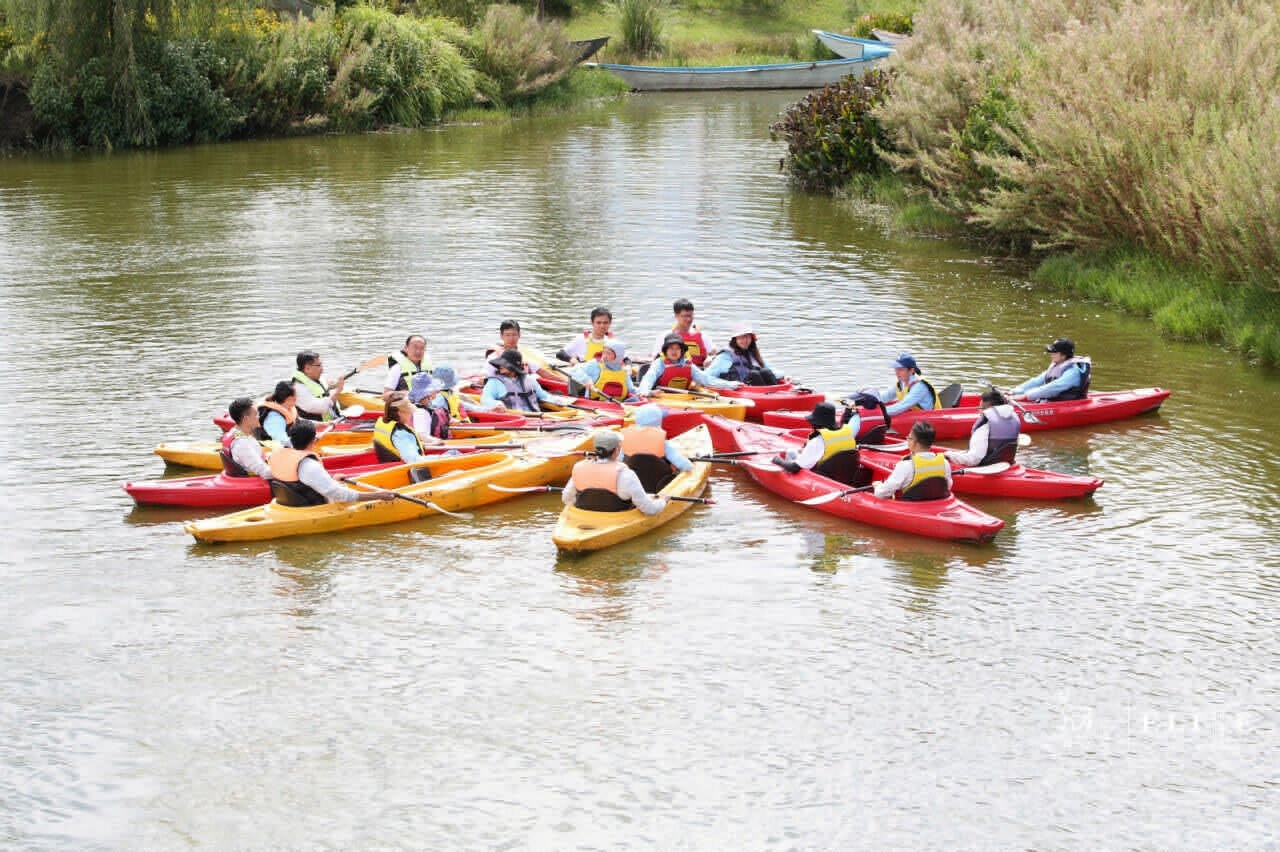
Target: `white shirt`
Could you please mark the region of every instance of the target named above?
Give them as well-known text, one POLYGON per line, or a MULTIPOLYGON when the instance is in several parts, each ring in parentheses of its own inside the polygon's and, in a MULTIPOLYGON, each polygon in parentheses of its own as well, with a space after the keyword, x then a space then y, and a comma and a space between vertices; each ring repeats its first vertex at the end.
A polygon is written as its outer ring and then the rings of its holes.
MULTIPOLYGON (((912 460, 909 456, 897 464, 888 478, 875 485, 874 493, 877 498, 891 498, 896 493, 908 485, 914 477, 915 469, 912 460)), ((944 469, 948 489, 950 489, 952 479, 950 465, 946 462, 944 469)), ((936 454, 929 452, 919 454, 925 459, 933 458, 936 454)))
POLYGON ((333 410, 333 401, 328 395, 317 398, 310 388, 302 382, 294 382, 296 393, 296 407, 299 411, 303 411, 316 416, 323 416, 333 410))
MULTIPOLYGON (((587 352, 588 338, 580 334, 570 343, 564 347, 564 352, 571 357, 582 361, 586 360, 587 352)), ((610 337, 599 339, 592 337, 591 336, 590 341, 603 344, 613 339, 610 337)))
POLYGON ((359 500, 360 493, 333 479, 318 459, 307 457, 300 462, 298 468, 299 481, 315 490, 323 496, 330 502, 353 502, 359 500))
MULTIPOLYGON (((971 434, 968 451, 949 451, 945 453, 949 462, 961 467, 969 467, 979 464, 986 455, 990 446, 990 422, 989 420, 971 434)), ((1001 412, 1002 416, 1008 417, 1014 413, 1011 405, 1005 404, 988 410, 995 412, 1003 408, 1006 412, 1001 412)))
POLYGON ((261 478, 270 479, 270 469, 263 456, 261 446, 257 440, 249 436, 240 435, 233 439, 230 448, 230 455, 233 460, 248 472, 261 478))
MULTIPOLYGON (((653 515, 662 511, 668 503, 665 497, 651 498, 643 487, 634 471, 624 465, 619 471, 616 486, 618 496, 624 500, 630 500, 636 508, 646 515, 653 515)), ((578 493, 571 477, 562 494, 562 499, 565 505, 573 505, 578 493)), ((604 462, 596 459, 586 459, 578 464, 599 464, 604 462)))

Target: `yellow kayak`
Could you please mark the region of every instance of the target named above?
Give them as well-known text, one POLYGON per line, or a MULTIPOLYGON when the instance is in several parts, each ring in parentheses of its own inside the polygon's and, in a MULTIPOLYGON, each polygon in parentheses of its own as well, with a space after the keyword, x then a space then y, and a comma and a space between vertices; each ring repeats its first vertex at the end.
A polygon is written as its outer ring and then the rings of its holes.
MULTIPOLYGON (((630 539, 664 524, 687 510, 693 503, 672 499, 661 512, 655 515, 646 515, 637 509, 620 512, 602 512, 585 510, 567 505, 562 511, 552 535, 553 541, 562 551, 577 552, 598 550, 630 539)), ((691 470, 680 473, 658 493, 670 497, 697 497, 705 489, 711 464, 704 462, 695 462, 691 470)), ((714 450, 707 426, 701 425, 671 440, 687 458, 708 455, 714 450)))
POLYGON ((488 487, 492 484, 514 489, 565 481, 579 457, 577 453, 590 445, 591 436, 577 436, 557 443, 563 455, 542 454, 480 453, 436 458, 411 465, 403 465, 355 477, 356 482, 392 490, 407 497, 429 502, 439 509, 402 499, 329 504, 303 507, 284 506, 274 501, 256 508, 188 524, 183 528, 201 542, 223 542, 271 539, 299 535, 323 533, 415 519, 438 513, 460 511, 506 499, 513 494, 488 487), (433 477, 426 482, 411 483, 411 470, 418 468, 430 469, 433 477))
MULTIPOLYGON (((210 441, 168 442, 159 445, 153 450, 168 464, 208 470, 221 470, 220 443, 210 441)), ((317 440, 315 449, 322 457, 369 451, 372 447, 371 433, 365 431, 333 431, 322 434, 317 440)), ((522 436, 509 431, 489 430, 468 433, 465 438, 451 439, 445 442, 446 446, 467 446, 508 443, 522 436)), ((279 447, 275 442, 265 442, 268 452, 279 447)))

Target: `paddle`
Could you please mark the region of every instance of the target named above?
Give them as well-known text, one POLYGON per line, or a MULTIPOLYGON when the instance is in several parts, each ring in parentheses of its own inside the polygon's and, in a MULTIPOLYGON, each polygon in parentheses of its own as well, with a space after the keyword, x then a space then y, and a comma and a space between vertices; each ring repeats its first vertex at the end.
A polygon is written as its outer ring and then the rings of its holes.
POLYGON ((601 413, 599 409, 576 401, 574 397, 563 396, 558 394, 548 394, 548 401, 558 406, 577 409, 594 413, 598 417, 601 413))
POLYGON ((873 485, 859 487, 830 492, 811 498, 798 501, 800 505, 818 505, 833 501, 849 494, 869 491, 876 487, 873 485))
POLYGON ((709 456, 695 456, 689 459, 693 462, 721 463, 728 464, 740 464, 739 458, 746 456, 771 455, 776 451, 756 451, 752 452, 740 452, 717 454, 709 456))
MULTIPOLYGON (((449 511, 432 502, 413 497, 393 490, 395 498, 418 504, 439 513, 464 520, 472 520, 475 516, 471 513, 462 513, 449 511)), ((351 486, 357 486, 366 490, 372 490, 374 487, 358 481, 335 477, 338 481, 342 481, 351 486)))
MULTIPOLYGON (((495 490, 513 493, 527 493, 562 492, 564 487, 550 486, 507 487, 490 483, 489 487, 495 490)), ((693 503, 714 504, 717 502, 713 498, 691 497, 672 495, 652 495, 656 496, 666 496, 668 500, 693 503)))
MULTIPOLYGON (((717 394, 677 388, 666 386, 658 386, 656 389, 666 392, 685 394, 697 397, 725 401, 726 399, 717 394)), ((755 401, 751 399, 743 397, 734 397, 727 403, 734 405, 740 404, 746 407, 755 407, 755 401)))
POLYGON ((952 470, 952 475, 973 474, 997 474, 1008 470, 1012 466, 1007 462, 998 462, 979 467, 961 468, 952 470))
POLYGON ((326 427, 325 432, 332 430, 339 422, 359 417, 367 411, 363 405, 355 404, 339 410, 339 416, 331 421, 321 424, 326 427))
POLYGON ((386 356, 382 355, 377 355, 348 372, 343 377, 344 380, 352 377, 358 373, 378 365, 386 360, 386 356))
POLYGON ((980 383, 986 384, 1003 395, 1012 406, 1022 414, 1024 420, 1029 423, 1036 424, 1041 424, 1043 421, 1030 411, 1018 401, 1014 400, 1011 393, 998 387, 986 378, 979 378, 980 383))

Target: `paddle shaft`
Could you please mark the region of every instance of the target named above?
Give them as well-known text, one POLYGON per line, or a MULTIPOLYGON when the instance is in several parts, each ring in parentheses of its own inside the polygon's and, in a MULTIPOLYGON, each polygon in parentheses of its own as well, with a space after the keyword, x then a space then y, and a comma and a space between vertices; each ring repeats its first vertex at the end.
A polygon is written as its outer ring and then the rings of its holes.
POLYGON ((1012 394, 1008 391, 998 387, 993 383, 986 379, 980 379, 979 381, 986 384, 1003 395, 1013 407, 1019 411, 1023 416, 1024 420, 1029 423, 1038 424, 1042 422, 1039 418, 1018 401, 1014 399, 1012 394))
MULTIPOLYGON (((504 487, 490 484, 490 487, 500 491, 530 493, 553 492, 562 492, 564 487, 552 486, 504 487)), ((671 495, 659 495, 654 496, 665 496, 668 500, 684 502, 713 504, 716 502, 712 498, 690 497, 671 495)))
POLYGON ((344 380, 352 377, 358 373, 375 366, 382 362, 386 357, 379 355, 371 358, 362 364, 353 369, 344 375, 344 380))

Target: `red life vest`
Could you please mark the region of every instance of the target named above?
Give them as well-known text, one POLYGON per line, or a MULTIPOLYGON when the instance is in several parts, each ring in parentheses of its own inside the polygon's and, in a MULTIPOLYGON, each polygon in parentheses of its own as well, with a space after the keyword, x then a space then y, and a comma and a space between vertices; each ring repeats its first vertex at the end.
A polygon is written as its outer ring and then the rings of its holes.
POLYGON ((663 386, 684 390, 689 389, 693 384, 692 371, 693 365, 686 361, 676 364, 669 363, 664 356, 662 360, 663 372, 659 379, 663 386))
POLYGON ((704 366, 707 348, 698 325, 694 325, 689 332, 679 331, 677 327, 673 326, 672 331, 678 334, 687 346, 686 355, 694 365, 700 367, 704 366))

